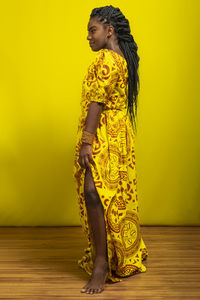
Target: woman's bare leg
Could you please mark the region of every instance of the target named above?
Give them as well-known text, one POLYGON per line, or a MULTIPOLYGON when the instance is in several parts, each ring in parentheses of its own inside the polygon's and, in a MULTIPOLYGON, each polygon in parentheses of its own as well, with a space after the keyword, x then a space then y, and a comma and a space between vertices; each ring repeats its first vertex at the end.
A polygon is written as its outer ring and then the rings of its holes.
POLYGON ((84 191, 87 210, 88 217, 88 221, 92 230, 95 245, 95 249, 96 255, 92 275, 87 285, 82 288, 81 292, 92 293, 90 294, 97 293, 103 291, 103 286, 105 282, 106 277, 108 268, 107 253, 106 231, 104 217, 104 211, 103 206, 100 199, 95 186, 91 170, 87 168, 85 172, 84 191))

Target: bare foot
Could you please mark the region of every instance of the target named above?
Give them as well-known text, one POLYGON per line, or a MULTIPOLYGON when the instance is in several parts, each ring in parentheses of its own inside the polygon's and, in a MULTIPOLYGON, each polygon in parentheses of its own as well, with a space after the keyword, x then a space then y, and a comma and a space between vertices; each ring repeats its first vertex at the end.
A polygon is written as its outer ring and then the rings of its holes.
POLYGON ((108 271, 108 262, 104 259, 100 257, 95 259, 95 262, 93 270, 92 275, 89 281, 81 290, 81 292, 84 292, 89 294, 98 293, 102 292, 104 289, 104 283, 105 283, 108 271))

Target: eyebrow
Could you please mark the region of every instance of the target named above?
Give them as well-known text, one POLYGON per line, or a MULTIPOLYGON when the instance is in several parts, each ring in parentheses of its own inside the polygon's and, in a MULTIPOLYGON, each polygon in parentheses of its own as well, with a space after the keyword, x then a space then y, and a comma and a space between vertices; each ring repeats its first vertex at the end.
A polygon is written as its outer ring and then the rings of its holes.
POLYGON ((98 28, 94 25, 92 26, 88 29, 88 31, 92 29, 93 27, 98 28))

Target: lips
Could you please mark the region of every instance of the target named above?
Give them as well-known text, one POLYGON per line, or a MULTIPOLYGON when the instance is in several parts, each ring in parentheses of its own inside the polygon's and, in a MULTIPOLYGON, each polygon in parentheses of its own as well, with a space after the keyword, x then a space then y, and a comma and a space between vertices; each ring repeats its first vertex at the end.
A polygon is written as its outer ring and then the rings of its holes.
POLYGON ((88 43, 91 45, 95 43, 93 42, 88 43))

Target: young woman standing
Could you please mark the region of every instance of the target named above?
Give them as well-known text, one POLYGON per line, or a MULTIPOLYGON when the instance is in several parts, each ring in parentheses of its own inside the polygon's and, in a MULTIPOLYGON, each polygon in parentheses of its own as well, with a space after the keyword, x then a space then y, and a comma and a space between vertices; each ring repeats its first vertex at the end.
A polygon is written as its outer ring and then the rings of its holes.
POLYGON ((121 277, 126 277, 141 272, 145 272, 146 268, 141 262, 149 255, 141 235, 138 213, 138 205, 135 160, 135 139, 138 86, 139 81, 138 72, 139 58, 137 54, 137 46, 130 32, 129 22, 119 9, 111 5, 93 9, 88 24, 88 39, 91 49, 97 53, 94 61, 89 67, 82 84, 81 113, 78 127, 74 166, 74 176, 77 186, 81 222, 88 241, 88 248, 84 249, 84 255, 78 262, 79 266, 85 270, 91 277, 88 283, 82 288, 81 292, 96 293, 103 291, 106 279, 115 282, 122 281, 121 277))

